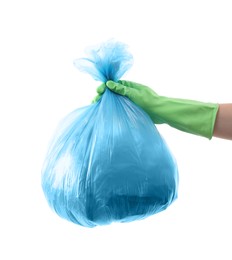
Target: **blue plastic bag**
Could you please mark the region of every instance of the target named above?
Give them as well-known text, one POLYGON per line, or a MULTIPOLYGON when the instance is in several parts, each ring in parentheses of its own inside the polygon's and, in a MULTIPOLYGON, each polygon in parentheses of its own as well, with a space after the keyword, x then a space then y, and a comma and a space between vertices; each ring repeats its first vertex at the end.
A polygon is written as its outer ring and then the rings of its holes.
MULTIPOLYGON (((164 140, 159 133, 148 115, 140 108, 125 97, 116 94, 107 89, 98 102, 74 111, 64 118, 58 127, 47 154, 42 171, 42 187, 47 200, 51 208, 61 217, 80 225, 87 227, 93 227, 99 225, 105 225, 115 222, 128 222, 145 218, 166 209, 177 197, 178 181, 178 172, 176 162, 164 140)), ((90 51, 87 58, 75 61, 75 65, 81 70, 89 73, 97 80, 104 82, 111 80, 117 81, 131 66, 133 60, 125 45, 114 41, 109 41, 90 51)))

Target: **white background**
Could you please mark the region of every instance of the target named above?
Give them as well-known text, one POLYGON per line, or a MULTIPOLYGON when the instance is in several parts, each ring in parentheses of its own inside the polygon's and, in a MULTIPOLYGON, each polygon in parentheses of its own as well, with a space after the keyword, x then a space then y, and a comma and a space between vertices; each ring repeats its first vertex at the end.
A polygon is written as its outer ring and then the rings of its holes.
POLYGON ((179 199, 165 211, 142 221, 125 224, 113 224, 108 226, 89 229, 78 226, 61 219, 49 209, 40 185, 40 173, 48 142, 59 120, 68 113, 78 107, 88 105, 95 95, 95 88, 100 84, 73 67, 73 60, 79 57, 86 46, 102 42, 112 37, 128 44, 134 57, 134 65, 124 78, 146 84, 162 95, 211 102, 231 102, 232 70, 232 1, 217 0, 167 1, 86 0, 82 1, 73 0, 7 1, 2 0, 0 4, 0 145, 1 152, 0 167, 0 259, 116 259, 224 259, 232 259, 232 217, 231 158, 232 142, 215 138, 211 140, 183 133, 164 125, 157 127, 168 143, 178 162, 180 175, 179 199))

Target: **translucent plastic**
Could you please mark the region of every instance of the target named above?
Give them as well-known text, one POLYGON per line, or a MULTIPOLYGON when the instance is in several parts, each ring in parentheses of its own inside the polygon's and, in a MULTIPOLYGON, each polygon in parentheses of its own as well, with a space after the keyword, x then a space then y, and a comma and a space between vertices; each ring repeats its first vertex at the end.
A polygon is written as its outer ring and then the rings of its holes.
MULTIPOLYGON (((127 222, 142 219, 164 210, 177 198, 178 178, 178 172, 176 162, 167 145, 146 113, 128 99, 106 89, 101 99, 96 103, 76 110, 69 114, 59 125, 53 139, 45 161, 42 173, 42 186, 49 205, 61 217, 80 225, 87 227, 93 227, 99 225, 105 225, 115 222, 127 222)), ((93 56, 83 61, 88 61, 82 69, 89 72, 96 79, 104 81, 111 79, 116 80, 121 76, 132 63, 132 56, 126 52, 126 48, 123 44, 111 41, 103 45, 100 51, 92 52, 93 56), (91 64, 91 68, 87 67, 87 63, 91 64)), ((82 58, 77 62, 83 62, 82 58)))
POLYGON ((117 81, 123 76, 126 71, 130 69, 133 63, 133 56, 129 53, 127 49, 128 47, 124 44, 120 42, 116 42, 115 40, 110 40, 101 44, 101 45, 86 49, 86 53, 87 57, 78 59, 74 61, 74 65, 81 71, 85 72, 91 75, 95 80, 103 82, 107 82, 109 80, 117 81))

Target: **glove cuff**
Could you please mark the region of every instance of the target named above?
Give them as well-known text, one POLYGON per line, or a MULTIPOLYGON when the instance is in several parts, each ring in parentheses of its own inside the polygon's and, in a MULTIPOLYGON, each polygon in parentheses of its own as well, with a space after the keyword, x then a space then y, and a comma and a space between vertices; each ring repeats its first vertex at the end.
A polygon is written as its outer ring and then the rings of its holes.
POLYGON ((155 109, 154 113, 149 113, 154 123, 160 124, 161 123, 165 123, 175 128, 185 132, 205 137, 211 139, 213 135, 216 118, 219 106, 218 104, 210 103, 205 103, 197 101, 180 99, 176 99, 164 97, 160 96, 158 102, 154 105, 155 109))

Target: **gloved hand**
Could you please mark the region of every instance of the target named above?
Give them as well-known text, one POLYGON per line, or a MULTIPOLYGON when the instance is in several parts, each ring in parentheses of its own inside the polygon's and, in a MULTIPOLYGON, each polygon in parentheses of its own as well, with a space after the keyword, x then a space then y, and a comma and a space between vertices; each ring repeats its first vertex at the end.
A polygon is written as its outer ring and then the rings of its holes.
MULTIPOLYGON (((109 89, 116 93, 127 97, 139 106, 151 117, 152 121, 156 124, 160 124, 165 123, 175 128, 183 131, 189 133, 202 136, 211 139, 213 135, 214 126, 218 109, 218 104, 206 103, 190 100, 171 98, 160 96, 148 87, 137 83, 126 81, 121 80, 117 83, 109 80, 106 84, 109 89)), ((104 92, 105 86, 101 85, 98 89, 99 95, 95 98, 99 99, 104 92)))
POLYGON ((106 88, 106 84, 104 83, 102 83, 96 90, 96 92, 99 94, 96 96, 95 97, 92 101, 91 103, 95 103, 96 102, 100 99, 106 88))

